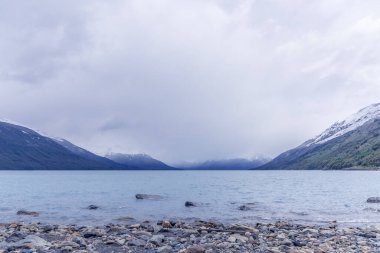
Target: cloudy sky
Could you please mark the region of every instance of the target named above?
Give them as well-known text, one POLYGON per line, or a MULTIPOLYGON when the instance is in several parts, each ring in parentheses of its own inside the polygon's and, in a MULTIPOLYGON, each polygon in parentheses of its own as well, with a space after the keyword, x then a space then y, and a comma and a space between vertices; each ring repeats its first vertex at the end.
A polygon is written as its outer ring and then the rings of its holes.
POLYGON ((0 0, 0 118, 7 118, 54 136, 61 136, 96 153, 118 152, 135 153, 144 152, 171 163, 175 162, 263 155, 273 156, 316 135, 334 122, 370 104, 380 102, 380 1, 376 0, 189 0, 115 0, 111 1, 83 0, 0 0))

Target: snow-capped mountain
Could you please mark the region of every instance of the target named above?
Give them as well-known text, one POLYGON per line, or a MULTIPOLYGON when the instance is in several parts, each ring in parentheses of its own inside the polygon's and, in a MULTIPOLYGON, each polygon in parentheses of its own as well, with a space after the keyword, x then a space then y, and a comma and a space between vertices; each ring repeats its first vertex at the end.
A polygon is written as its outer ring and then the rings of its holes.
POLYGON ((349 168, 362 169, 367 169, 380 168, 380 104, 373 104, 361 110, 342 121, 336 123, 315 138, 307 141, 298 147, 281 154, 270 162, 257 169, 345 169, 349 168))
POLYGON ((380 118, 380 102, 369 106, 362 109, 358 112, 350 116, 344 120, 339 122, 334 123, 333 125, 315 138, 305 144, 309 146, 315 144, 321 144, 352 131, 370 121, 380 118))
POLYGON ((129 166, 133 166, 140 169, 157 170, 165 170, 176 169, 146 154, 128 154, 114 153, 110 153, 106 155, 106 158, 112 160, 117 163, 129 166))
POLYGON ((4 121, 0 121, 0 170, 16 170, 20 169, 25 170, 81 170, 108 169, 128 169, 129 167, 124 165, 118 164, 106 158, 98 156, 78 147, 67 141, 61 140, 59 141, 43 135, 29 128, 18 125, 11 121, 8 120, 4 121))

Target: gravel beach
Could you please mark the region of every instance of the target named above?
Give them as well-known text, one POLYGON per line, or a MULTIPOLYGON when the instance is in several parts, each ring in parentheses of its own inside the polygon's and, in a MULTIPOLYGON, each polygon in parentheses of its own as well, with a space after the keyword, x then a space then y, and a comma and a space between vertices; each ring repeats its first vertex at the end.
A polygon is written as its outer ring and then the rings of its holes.
POLYGON ((245 225, 241 224, 224 224, 216 222, 199 220, 190 222, 180 221, 166 221, 133 223, 127 224, 111 224, 99 227, 90 227, 71 225, 57 225, 14 223, 0 225, 0 253, 11 252, 29 253, 34 252, 156 252, 164 253, 173 252, 193 253, 232 252, 257 252, 264 253, 268 252, 307 253, 338 252, 380 252, 380 228, 375 226, 371 227, 340 227, 333 223, 324 226, 312 225, 299 225, 286 222, 279 222, 268 224, 245 225))

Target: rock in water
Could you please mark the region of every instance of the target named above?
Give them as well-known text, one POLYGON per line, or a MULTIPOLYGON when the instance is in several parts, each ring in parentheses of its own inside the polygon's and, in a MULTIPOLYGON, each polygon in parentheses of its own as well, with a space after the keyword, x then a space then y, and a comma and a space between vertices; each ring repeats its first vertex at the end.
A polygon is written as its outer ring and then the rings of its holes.
POLYGON ((36 217, 40 215, 39 214, 38 212, 31 211, 21 210, 17 212, 17 215, 24 215, 36 217))
POLYGON ((159 195, 142 194, 141 194, 137 194, 135 195, 136 199, 143 200, 143 199, 154 200, 159 200, 163 199, 163 197, 159 195))
POLYGON ((251 207, 250 207, 246 205, 241 205, 241 207, 240 205, 238 209, 242 211, 247 211, 251 210, 251 207))
POLYGON ((185 204, 186 207, 194 207, 197 205, 195 203, 190 201, 186 201, 185 204))
POLYGON ((380 197, 371 197, 367 199, 367 203, 380 203, 380 197))
POLYGON ((99 209, 99 206, 94 205, 90 205, 86 208, 90 210, 95 210, 99 209))

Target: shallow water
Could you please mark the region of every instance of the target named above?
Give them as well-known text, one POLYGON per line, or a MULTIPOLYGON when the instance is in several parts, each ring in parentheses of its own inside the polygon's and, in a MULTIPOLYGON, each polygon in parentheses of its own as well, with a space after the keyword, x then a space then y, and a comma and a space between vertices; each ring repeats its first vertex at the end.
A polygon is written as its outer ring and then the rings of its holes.
POLYGON ((68 224, 75 223, 86 225, 102 224, 114 222, 123 217, 132 217, 138 220, 152 220, 170 218, 191 218, 214 219, 227 222, 266 222, 284 219, 304 223, 323 223, 335 220, 342 223, 351 223, 366 224, 380 221, 380 204, 366 204, 366 198, 373 196, 380 196, 380 172, 368 171, 0 171, 0 222, 25 221, 68 224), (135 200, 135 193, 159 194, 165 197, 162 201, 135 200), (21 209, 41 212, 39 217, 27 217, 17 216, 16 212, 21 209), (185 201, 191 201, 202 203, 201 207, 188 208, 184 206, 185 201), (238 211, 239 205, 254 203, 251 211, 238 211), (86 207, 91 204, 100 206, 99 210, 87 210, 86 207))

